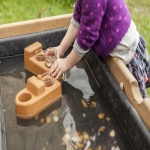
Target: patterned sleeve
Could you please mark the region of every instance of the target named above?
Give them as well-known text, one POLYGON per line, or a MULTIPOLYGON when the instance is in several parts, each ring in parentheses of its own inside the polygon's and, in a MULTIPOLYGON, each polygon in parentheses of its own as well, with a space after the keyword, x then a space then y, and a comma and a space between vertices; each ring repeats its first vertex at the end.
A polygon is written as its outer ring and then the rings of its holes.
POLYGON ((82 14, 81 10, 81 6, 82 0, 76 0, 74 11, 73 18, 76 22, 80 23, 81 14, 82 14))
POLYGON ((85 51, 90 49, 94 44, 96 40, 97 40, 99 36, 99 32, 102 20, 102 18, 104 15, 106 8, 107 3, 106 1, 108 0, 77 0, 75 7, 75 9, 73 17, 76 21, 80 23, 77 39, 77 43, 81 49, 85 50, 85 51), (80 2, 82 2, 81 4, 80 6, 80 2))

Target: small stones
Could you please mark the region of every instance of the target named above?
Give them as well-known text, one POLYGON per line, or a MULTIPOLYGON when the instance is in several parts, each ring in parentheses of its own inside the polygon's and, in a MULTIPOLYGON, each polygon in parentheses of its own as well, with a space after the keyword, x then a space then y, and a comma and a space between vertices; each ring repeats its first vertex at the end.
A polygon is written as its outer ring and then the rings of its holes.
POLYGON ((83 113, 83 117, 86 117, 86 115, 87 114, 83 113))
POLYGON ((115 150, 115 146, 113 146, 112 145, 111 150, 115 150))
POLYGON ((116 131, 112 130, 109 135, 112 137, 116 136, 115 135, 115 132, 116 131))
POLYGON ((107 119, 105 120, 110 121, 110 118, 108 117, 105 118, 107 119))
POLYGON ((51 117, 49 116, 46 117, 46 122, 49 123, 51 122, 51 117))
POLYGON ((89 135, 85 132, 83 132, 83 137, 85 140, 89 140, 90 139, 89 135))
POLYGON ((99 132, 104 132, 106 127, 104 126, 102 126, 99 128, 99 132))
POLYGON ((85 145, 83 143, 79 142, 75 144, 78 149, 80 149, 84 148, 85 145))
POLYGON ((79 135, 79 136, 81 143, 84 139, 82 135, 79 135))
POLYGON ((75 142, 73 143, 81 142, 81 139, 78 137, 73 137, 72 136, 71 141, 75 142))
POLYGON ((72 130, 70 129, 72 128, 68 127, 66 129, 65 127, 65 132, 68 133, 72 130))
POLYGON ((44 123, 44 118, 41 118, 40 121, 42 123, 44 123))
POLYGON ((91 102, 91 106, 92 108, 96 108, 97 107, 97 103, 95 102, 91 102))
POLYGON ((99 119, 100 119, 104 118, 105 114, 103 113, 101 113, 98 115, 99 119))
POLYGON ((62 142, 66 142, 65 143, 70 140, 70 135, 68 134, 66 134, 64 135, 62 140, 64 141, 62 142))
POLYGON ((97 150, 102 150, 102 147, 100 146, 98 146, 97 150))
POLYGON ((55 116, 58 116, 58 112, 59 111, 55 110, 51 113, 55 116))
MULTIPOLYGON (((89 106, 92 108, 96 108, 97 107, 97 103, 93 101, 92 101, 89 106)), ((88 105, 84 99, 81 99, 82 104, 86 109, 88 106, 88 105)))
POLYGON ((123 84, 124 83, 120 82, 120 87, 123 91, 123 84))
POLYGON ((53 116, 53 118, 54 122, 58 122, 59 118, 58 120, 58 116, 53 116))
POLYGON ((53 116, 53 120, 54 122, 58 122, 59 118, 58 116, 58 112, 59 111, 55 110, 52 112, 53 116))
POLYGON ((83 106, 87 108, 88 106, 86 102, 84 102, 86 101, 82 99, 81 101, 83 106))

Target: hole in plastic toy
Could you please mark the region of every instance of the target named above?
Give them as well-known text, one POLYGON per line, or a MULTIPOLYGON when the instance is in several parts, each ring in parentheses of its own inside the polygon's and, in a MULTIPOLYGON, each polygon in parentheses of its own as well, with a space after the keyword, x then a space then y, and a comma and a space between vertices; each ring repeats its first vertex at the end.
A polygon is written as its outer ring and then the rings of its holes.
POLYGON ((35 57, 37 61, 45 61, 45 53, 41 50, 36 50, 35 53, 35 57))
POLYGON ((42 74, 42 80, 45 84, 46 87, 52 86, 54 83, 54 78, 52 76, 51 77, 47 71, 46 73, 42 74))
POLYGON ((27 93, 24 93, 20 95, 18 99, 20 102, 26 102, 30 100, 31 98, 31 94, 27 93))

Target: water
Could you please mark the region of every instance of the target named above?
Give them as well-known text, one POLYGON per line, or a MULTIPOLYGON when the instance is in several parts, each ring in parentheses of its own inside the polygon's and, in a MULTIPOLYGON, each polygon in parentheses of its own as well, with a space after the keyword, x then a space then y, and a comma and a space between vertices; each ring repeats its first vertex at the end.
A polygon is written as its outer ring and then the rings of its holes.
POLYGON ((104 103, 105 97, 101 92, 84 60, 82 60, 78 65, 73 68, 63 76, 62 88, 63 92, 63 97, 58 101, 33 119, 25 120, 20 119, 16 118, 15 105, 15 97, 18 92, 26 86, 26 81, 32 74, 27 71, 23 69, 23 56, 17 56, 15 57, 5 58, 1 59, 0 70, 0 82, 2 93, 1 98, 2 96, 3 109, 5 122, 6 134, 6 141, 8 150, 73 150, 77 149, 82 150, 132 150, 131 146, 121 129, 111 111, 104 103))

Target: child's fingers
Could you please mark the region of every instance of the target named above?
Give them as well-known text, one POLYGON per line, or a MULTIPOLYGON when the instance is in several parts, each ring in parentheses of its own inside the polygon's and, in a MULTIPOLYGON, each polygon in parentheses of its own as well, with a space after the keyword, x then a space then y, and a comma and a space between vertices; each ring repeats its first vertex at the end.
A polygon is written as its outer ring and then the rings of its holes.
POLYGON ((52 74, 53 77, 56 77, 59 72, 59 71, 58 67, 52 74))
POLYGON ((60 77, 62 73, 60 71, 55 78, 55 79, 59 79, 59 77, 60 77))
POLYGON ((56 60, 52 65, 50 69, 50 72, 52 75, 53 71, 54 73, 57 68, 57 65, 56 60))

